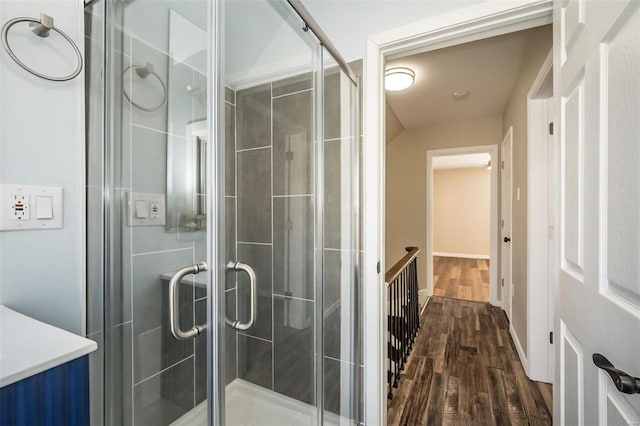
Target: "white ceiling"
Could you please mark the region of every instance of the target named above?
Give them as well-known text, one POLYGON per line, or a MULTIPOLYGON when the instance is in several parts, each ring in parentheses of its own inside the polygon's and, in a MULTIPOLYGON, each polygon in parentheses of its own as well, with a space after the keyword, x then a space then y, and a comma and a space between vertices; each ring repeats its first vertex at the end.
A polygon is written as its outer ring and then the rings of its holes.
POLYGON ((415 71, 416 77, 414 85, 405 91, 397 92, 386 92, 388 102, 402 124, 407 129, 426 127, 449 122, 469 120, 489 116, 502 115, 510 96, 522 64, 524 50, 528 42, 540 29, 535 28, 527 30, 397 59, 388 62, 386 68, 397 66, 409 67, 415 71), (459 101, 454 100, 452 93, 459 90, 469 91, 468 99, 459 101))
POLYGON ((433 158, 433 169, 437 170, 448 169, 471 168, 486 167, 491 158, 490 153, 480 153, 476 154, 455 155, 449 156, 439 156, 433 158))

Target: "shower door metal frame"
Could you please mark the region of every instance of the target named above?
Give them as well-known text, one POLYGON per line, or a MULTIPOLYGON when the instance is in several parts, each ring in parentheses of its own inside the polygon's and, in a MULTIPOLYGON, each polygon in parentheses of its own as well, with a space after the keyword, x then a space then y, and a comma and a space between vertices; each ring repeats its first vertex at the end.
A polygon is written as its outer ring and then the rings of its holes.
POLYGON ((224 34, 224 1, 209 0, 208 5, 208 21, 209 34, 207 74, 207 89, 208 130, 208 134, 212 135, 207 157, 207 180, 213 183, 207 187, 207 230, 207 263, 211 265, 207 286, 207 385, 208 425, 224 426, 225 422, 225 327, 224 296, 226 267, 225 260, 225 212, 224 185, 225 179, 224 142, 224 82, 222 75, 224 68, 224 47, 222 41, 224 34))

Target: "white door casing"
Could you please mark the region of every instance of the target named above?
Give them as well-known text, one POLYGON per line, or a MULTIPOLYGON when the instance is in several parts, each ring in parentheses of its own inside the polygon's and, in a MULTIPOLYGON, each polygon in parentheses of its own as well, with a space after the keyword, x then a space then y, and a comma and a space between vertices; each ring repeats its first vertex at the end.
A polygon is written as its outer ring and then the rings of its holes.
MULTIPOLYGON (((497 163, 499 149, 498 145, 480 145, 465 147, 428 150, 426 158, 426 185, 427 189, 426 202, 426 245, 425 249, 426 257, 427 294, 432 297, 434 288, 433 251, 433 210, 434 202, 433 173, 433 161, 435 157, 470 154, 486 153, 490 154, 492 164, 497 163)), ((497 264, 500 242, 498 235, 499 220, 498 191, 498 167, 491 168, 490 187, 490 257, 489 272, 490 280, 489 303, 495 306, 501 305, 498 297, 499 277, 497 264)))
POLYGON ((363 248, 363 281, 368 289, 363 292, 364 324, 364 396, 365 424, 370 425, 385 425, 387 396, 386 385, 386 346, 384 339, 384 330, 386 330, 384 276, 380 271, 385 271, 384 246, 384 172, 385 168, 384 115, 384 64, 386 59, 402 54, 419 53, 548 24, 551 22, 552 0, 521 0, 516 2, 488 1, 391 30, 369 36, 367 40, 367 50, 364 62, 364 132, 367 149, 363 149, 363 248))
POLYGON ((555 356, 554 347, 551 342, 550 333, 553 329, 555 274, 552 274, 549 266, 553 250, 553 220, 550 196, 552 183, 551 169, 554 138, 550 124, 554 121, 553 109, 552 66, 553 58, 550 50, 527 96, 527 199, 527 321, 527 357, 523 365, 527 374, 530 379, 549 383, 553 382, 553 363, 555 356))
POLYGON ((511 269, 512 259, 512 244, 510 240, 512 235, 512 152, 513 128, 510 126, 501 143, 501 171, 501 234, 500 238, 501 250, 501 286, 500 297, 502 308, 511 322, 512 317, 512 288, 513 290, 511 269))
POLYGON ((592 354, 603 354, 615 367, 636 377, 640 376, 640 221, 640 73, 640 2, 634 0, 604 1, 566 0, 557 2, 554 12, 554 79, 558 137, 555 174, 559 179, 555 196, 557 233, 555 270, 557 274, 556 305, 556 378, 554 392, 554 422, 561 425, 615 425, 640 423, 640 395, 629 395, 619 392, 608 375, 593 364, 592 354))

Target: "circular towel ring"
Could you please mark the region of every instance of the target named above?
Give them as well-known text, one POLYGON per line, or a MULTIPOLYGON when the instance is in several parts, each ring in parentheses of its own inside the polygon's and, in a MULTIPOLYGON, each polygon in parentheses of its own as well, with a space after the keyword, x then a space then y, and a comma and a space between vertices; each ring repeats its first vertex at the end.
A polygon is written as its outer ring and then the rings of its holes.
POLYGON ((65 33, 56 27, 51 27, 51 29, 63 37, 73 48, 77 57, 77 67, 69 76, 59 77, 50 76, 37 72, 26 65, 15 55, 8 42, 8 33, 12 26, 21 22, 26 22, 40 24, 42 20, 26 17, 17 17, 5 23, 2 28, 2 41, 4 48, 11 58, 21 67, 30 73, 40 78, 51 81, 63 82, 71 80, 80 74, 83 66, 83 61, 81 52, 73 40, 65 33))
POLYGON ((148 112, 154 112, 158 110, 163 107, 167 99, 167 91, 166 86, 162 80, 153 70, 151 66, 148 63, 146 66, 138 65, 132 65, 128 67, 123 71, 123 75, 131 70, 136 72, 141 78, 145 78, 150 75, 154 77, 160 84, 162 88, 163 92, 163 97, 161 103, 155 106, 151 107, 145 107, 133 101, 129 96, 123 86, 123 93, 125 97, 132 105, 141 110, 148 112), (140 74, 138 70, 142 71, 140 74))

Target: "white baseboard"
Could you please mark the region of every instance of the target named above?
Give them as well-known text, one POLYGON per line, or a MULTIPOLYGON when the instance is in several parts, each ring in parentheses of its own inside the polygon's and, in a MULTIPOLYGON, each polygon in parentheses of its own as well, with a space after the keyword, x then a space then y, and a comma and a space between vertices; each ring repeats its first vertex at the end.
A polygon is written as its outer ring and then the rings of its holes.
POLYGON ((490 260, 490 255, 472 254, 452 253, 438 252, 434 252, 432 256, 447 257, 461 258, 474 259, 483 259, 490 260))
POLYGON ((513 340, 525 372, 528 378, 529 376, 529 370, 528 361, 525 353, 521 345, 517 335, 514 328, 510 322, 509 328, 510 334, 513 340))

